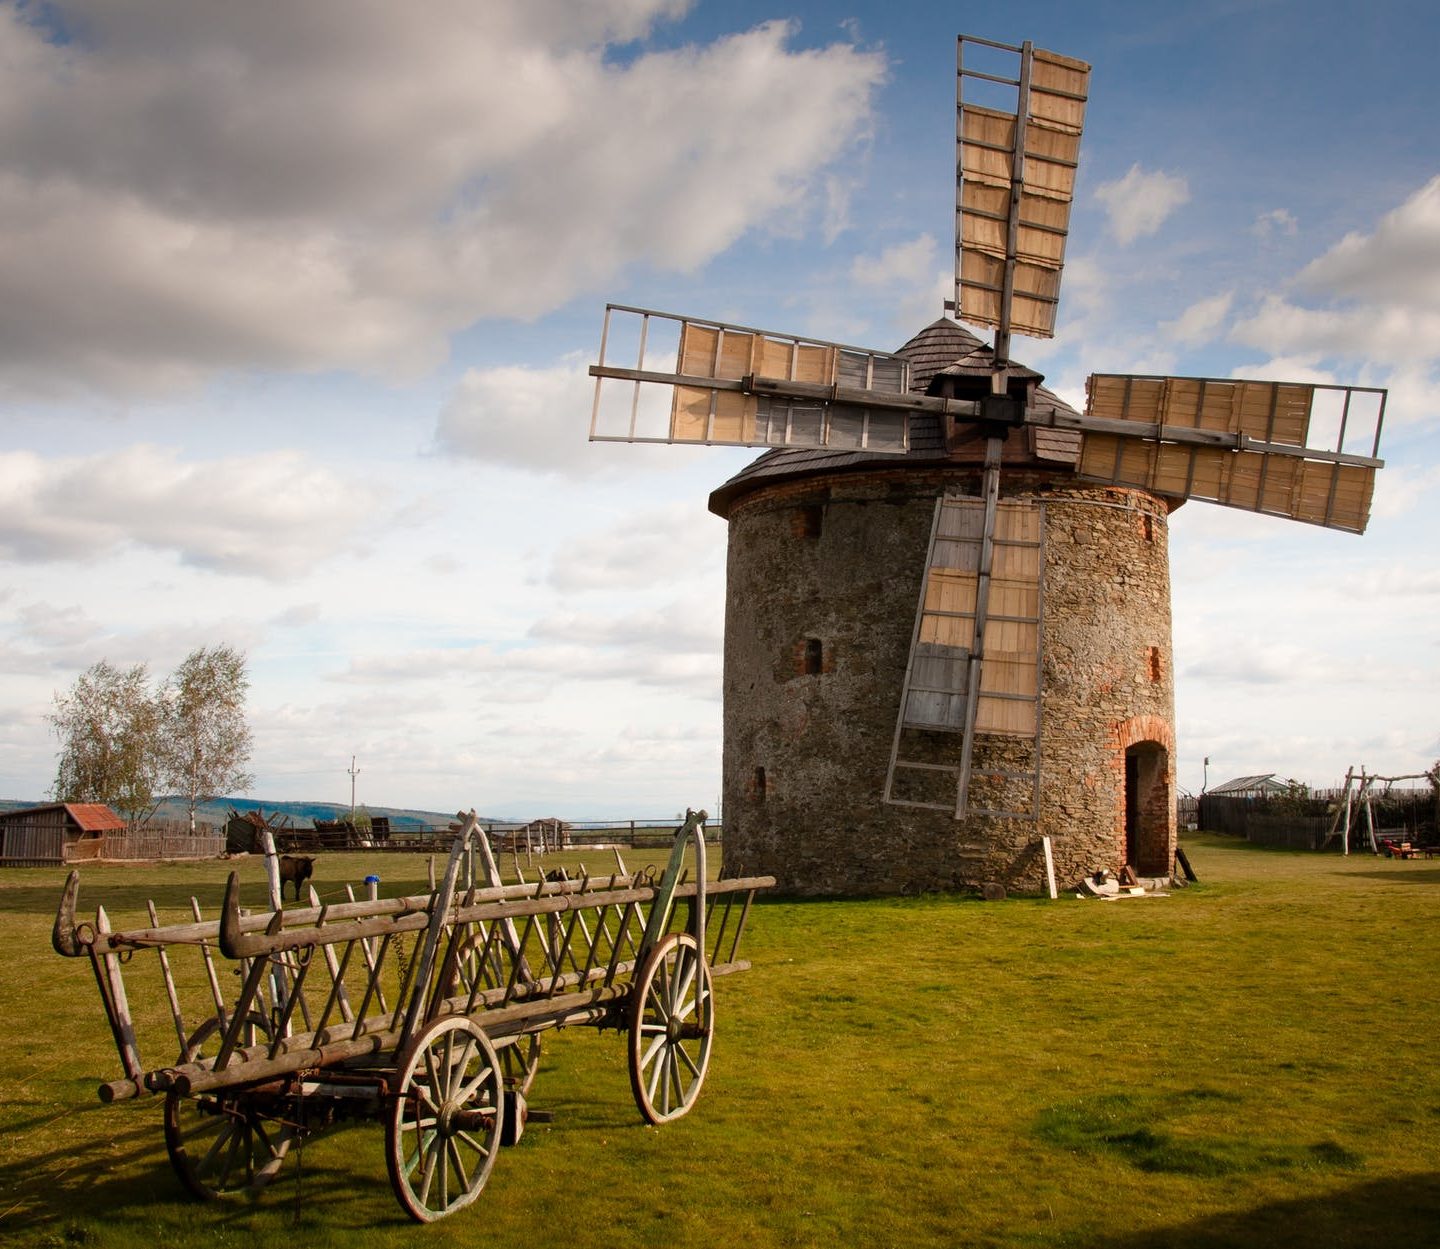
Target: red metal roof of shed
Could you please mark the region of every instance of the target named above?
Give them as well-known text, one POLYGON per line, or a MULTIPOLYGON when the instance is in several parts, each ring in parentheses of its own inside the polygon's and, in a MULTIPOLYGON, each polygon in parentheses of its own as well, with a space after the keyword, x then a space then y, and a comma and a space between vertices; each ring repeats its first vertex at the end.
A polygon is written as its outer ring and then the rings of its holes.
POLYGON ((114 830, 123 830, 126 826, 125 821, 106 804, 98 803, 47 803, 0 813, 0 820, 9 820, 39 812, 64 810, 69 820, 82 832, 102 832, 114 830))
POLYGON ((66 803, 64 807, 82 831, 94 832, 125 829, 125 821, 107 805, 96 803, 66 803))

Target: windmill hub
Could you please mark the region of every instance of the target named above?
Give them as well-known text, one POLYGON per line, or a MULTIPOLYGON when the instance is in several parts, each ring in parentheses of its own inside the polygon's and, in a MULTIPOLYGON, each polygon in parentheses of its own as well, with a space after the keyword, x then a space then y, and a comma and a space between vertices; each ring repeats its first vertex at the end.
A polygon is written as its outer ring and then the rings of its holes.
POLYGON ((980 414, 979 419, 985 426, 1008 428, 1017 428, 1025 422, 1025 405, 1023 400, 1007 395, 988 395, 980 400, 980 414))

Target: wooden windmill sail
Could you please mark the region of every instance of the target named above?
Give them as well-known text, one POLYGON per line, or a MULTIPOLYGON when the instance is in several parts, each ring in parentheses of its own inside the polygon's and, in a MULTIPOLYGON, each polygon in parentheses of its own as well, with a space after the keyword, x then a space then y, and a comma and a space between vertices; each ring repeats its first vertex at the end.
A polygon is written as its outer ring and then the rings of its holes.
POLYGON ((925 412, 940 418, 952 452, 980 440, 985 445, 980 493, 937 500, 883 795, 885 802, 950 810, 955 815, 1037 819, 1044 643, 1044 504, 1039 499, 1000 497, 1002 449, 1016 431, 1064 431, 1081 442, 1074 474, 1079 481, 1138 488, 1176 500, 1198 499, 1359 533, 1368 521, 1385 399, 1383 389, 1284 382, 1097 374, 1089 377, 1084 415, 1042 398, 1037 375, 1010 362, 1011 333, 1050 338, 1054 333, 1090 71, 1088 64, 1050 52, 961 36, 957 46, 957 163, 955 314, 995 329, 988 370, 959 372, 912 395, 907 361, 890 353, 633 307, 607 306, 596 380, 591 439, 830 449, 906 454, 910 416, 925 412), (969 801, 976 739, 989 737, 1029 743, 1010 773, 992 761, 985 769, 1009 800, 978 808, 969 801), (918 773, 954 777, 954 800, 943 805, 904 782, 918 773), (965 52, 978 46, 1013 67, 1004 74, 967 66, 965 52), (958 751, 935 752, 935 734, 958 738, 958 751))

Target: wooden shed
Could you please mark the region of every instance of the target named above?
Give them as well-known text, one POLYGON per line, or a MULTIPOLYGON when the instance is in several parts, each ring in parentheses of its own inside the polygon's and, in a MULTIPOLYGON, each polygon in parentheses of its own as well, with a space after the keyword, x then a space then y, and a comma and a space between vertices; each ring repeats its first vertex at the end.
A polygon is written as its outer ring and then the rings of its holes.
POLYGON ((1284 795, 1290 791, 1290 786, 1285 782, 1278 779, 1274 773, 1237 777, 1208 789, 1206 793, 1211 796, 1235 797, 1239 798, 1270 797, 1284 795))
POLYGON ((75 859, 96 857, 107 833, 125 831, 125 821, 107 805, 95 803, 52 803, 0 813, 0 865, 17 866, 43 866, 64 863, 75 859))

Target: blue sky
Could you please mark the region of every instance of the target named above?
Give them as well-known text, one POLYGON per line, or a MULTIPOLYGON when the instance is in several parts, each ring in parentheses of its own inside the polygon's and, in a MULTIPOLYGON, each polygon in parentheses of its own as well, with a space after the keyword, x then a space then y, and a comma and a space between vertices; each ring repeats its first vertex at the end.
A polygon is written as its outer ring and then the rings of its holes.
POLYGON ((892 349, 940 313, 952 249, 954 35, 1026 40, 1094 65, 1057 338, 1015 350, 1076 404, 1092 370, 1299 378, 1391 387, 1375 516, 1362 538, 1191 503, 1171 521, 1180 785, 1269 770, 1323 786, 1353 764, 1394 775, 1436 760, 1440 368, 1440 97, 1431 68, 1440 17, 1425 3, 832 4, 632 0, 262 4, 65 0, 48 6, 0 2, 0 405, 0 797, 40 798, 53 779, 55 744, 44 723, 53 695, 99 658, 168 672, 194 646, 228 641, 250 654, 257 797, 347 800, 354 754, 361 802, 507 814, 660 816, 716 801, 725 525, 705 511, 706 493, 748 460, 746 451, 588 445, 588 381, 606 299, 892 349))

